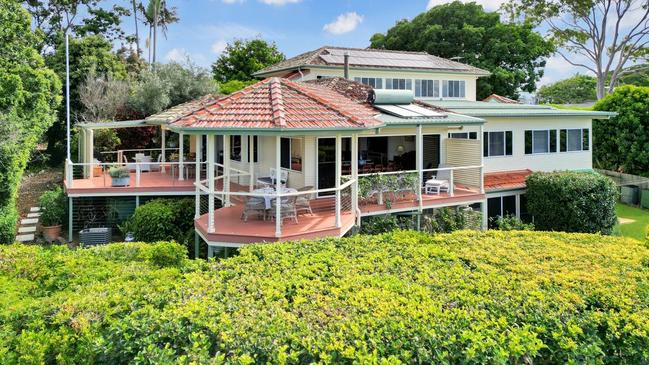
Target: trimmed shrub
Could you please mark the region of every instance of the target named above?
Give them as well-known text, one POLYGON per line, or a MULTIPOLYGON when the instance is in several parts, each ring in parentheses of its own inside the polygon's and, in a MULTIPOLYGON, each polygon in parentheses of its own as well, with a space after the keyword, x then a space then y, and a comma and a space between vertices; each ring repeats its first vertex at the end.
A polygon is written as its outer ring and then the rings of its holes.
POLYGON ((516 216, 509 215, 504 217, 498 216, 492 219, 494 223, 496 229, 504 231, 521 230, 529 231, 534 230, 534 223, 526 223, 516 216))
POLYGON ((596 173, 582 172, 562 172, 544 173, 538 172, 530 175, 527 179, 527 210, 534 218, 535 229, 546 231, 558 231, 611 234, 617 222, 615 207, 619 194, 614 182, 607 177, 596 173))
POLYGON ((193 229, 194 215, 194 199, 158 199, 152 200, 138 207, 132 216, 120 228, 123 233, 132 232, 136 241, 153 242, 165 240, 174 240, 178 242, 185 243, 188 230, 193 229))
POLYGON ((565 364, 641 364, 649 362, 649 249, 635 240, 597 235, 540 232, 464 231, 439 235, 400 231, 383 235, 247 246, 236 257, 216 262, 192 261, 178 257, 178 244, 118 244, 73 251, 66 248, 17 245, 0 247, 0 353, 5 364, 25 363, 104 364, 150 363, 304 364, 308 363, 365 364, 512 364, 516 363, 565 364))
POLYGON ((43 193, 39 199, 39 205, 41 209, 40 221, 43 226, 54 226, 63 224, 66 220, 67 215, 66 208, 67 203, 65 193, 61 187, 57 187, 54 189, 43 193))

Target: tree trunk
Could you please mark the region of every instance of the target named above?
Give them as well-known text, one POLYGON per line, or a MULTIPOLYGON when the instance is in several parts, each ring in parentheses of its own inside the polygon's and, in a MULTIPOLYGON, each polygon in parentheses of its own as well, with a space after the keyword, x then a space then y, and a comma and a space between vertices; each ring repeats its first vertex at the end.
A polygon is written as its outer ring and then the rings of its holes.
POLYGON ((597 94, 597 99, 599 100, 606 96, 606 74, 598 74, 597 77, 597 90, 596 88, 597 94))
POLYGON ((137 53, 139 58, 140 55, 139 40, 138 24, 136 0, 132 0, 133 10, 135 25, 136 48, 137 53))
POLYGON ((155 4, 154 18, 153 29, 153 61, 152 59, 153 68, 155 69, 156 58, 157 42, 157 30, 159 14, 160 8, 159 10, 159 5, 160 5, 159 1, 156 1, 155 4))

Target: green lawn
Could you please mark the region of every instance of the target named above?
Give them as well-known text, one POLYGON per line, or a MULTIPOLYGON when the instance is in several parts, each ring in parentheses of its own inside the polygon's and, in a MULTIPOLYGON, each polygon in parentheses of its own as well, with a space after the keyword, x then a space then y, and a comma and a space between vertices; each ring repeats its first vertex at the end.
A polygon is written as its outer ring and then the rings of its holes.
POLYGON ((619 225, 622 236, 634 238, 640 240, 645 240, 645 230, 649 222, 649 210, 641 209, 623 204, 618 203, 616 208, 617 214, 619 218, 625 218, 634 220, 634 222, 619 225))

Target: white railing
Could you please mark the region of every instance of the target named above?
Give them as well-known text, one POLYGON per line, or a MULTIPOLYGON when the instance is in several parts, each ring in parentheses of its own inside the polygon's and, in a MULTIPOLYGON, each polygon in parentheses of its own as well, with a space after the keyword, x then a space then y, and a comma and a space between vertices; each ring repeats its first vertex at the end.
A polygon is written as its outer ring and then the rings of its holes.
MULTIPOLYGON (((206 193, 211 201, 210 205, 213 206, 213 199, 219 198, 226 206, 229 199, 238 199, 243 206, 244 211, 242 219, 247 220, 249 215, 263 215, 264 222, 273 221, 275 226, 275 237, 281 237, 283 221, 293 219, 297 222, 299 214, 305 211, 312 213, 312 208, 310 204, 319 194, 336 192, 333 207, 335 219, 331 228, 340 228, 342 224, 342 214, 354 212, 351 193, 356 180, 350 179, 336 188, 300 190, 288 189, 279 191, 269 188, 263 191, 233 191, 225 189, 210 191, 209 187, 204 186, 202 181, 196 185, 200 191, 206 193)), ((208 218, 207 227, 208 233, 216 233, 215 210, 208 210, 208 218)), ((219 175, 219 179, 224 177, 219 175)))
MULTIPOLYGON (((129 161, 133 160, 138 153, 148 154, 152 156, 153 158, 157 158, 162 152, 162 148, 145 148, 143 149, 123 149, 112 151, 106 151, 100 152, 101 155, 108 156, 116 156, 110 159, 114 162, 122 162, 125 156, 129 161)), ((173 154, 178 154, 179 148, 165 148, 165 161, 170 160, 173 154)))
POLYGON ((175 162, 139 162, 117 163, 95 162, 77 163, 66 160, 65 177, 67 188, 73 188, 77 187, 90 188, 119 187, 159 187, 183 185, 192 186, 191 181, 196 174, 203 178, 205 172, 206 162, 201 162, 198 171, 196 171, 196 162, 189 162, 185 163, 175 162))

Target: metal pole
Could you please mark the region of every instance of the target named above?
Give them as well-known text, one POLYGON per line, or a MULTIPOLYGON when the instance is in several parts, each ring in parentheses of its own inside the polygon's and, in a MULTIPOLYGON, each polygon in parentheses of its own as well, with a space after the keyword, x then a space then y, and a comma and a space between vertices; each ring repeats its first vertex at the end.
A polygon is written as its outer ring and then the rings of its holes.
POLYGON ((70 160, 71 158, 70 132, 70 96, 69 63, 69 35, 66 31, 65 38, 65 42, 66 64, 66 141, 67 159, 70 160))

